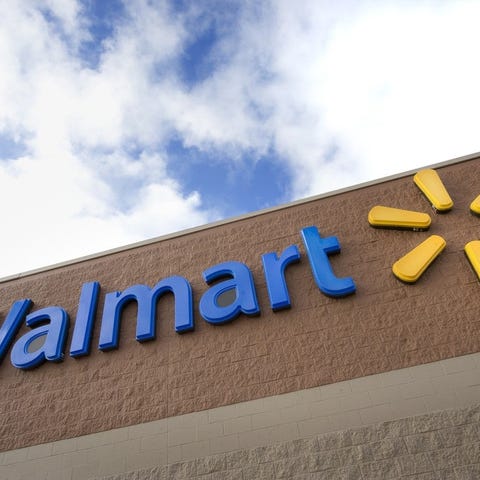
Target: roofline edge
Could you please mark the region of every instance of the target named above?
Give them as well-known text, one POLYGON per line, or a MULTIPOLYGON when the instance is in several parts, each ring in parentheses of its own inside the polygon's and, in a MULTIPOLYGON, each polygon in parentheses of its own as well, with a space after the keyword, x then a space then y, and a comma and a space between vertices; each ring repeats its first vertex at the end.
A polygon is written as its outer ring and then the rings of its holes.
MULTIPOLYGON (((243 214, 194 227, 140 241, 65 261, 15 274, 0 278, 0 283, 2 283, 69 266, 122 252, 139 248, 163 241, 191 234, 192 233, 209 229, 284 209, 353 191, 405 177, 416 173, 419 169, 414 169, 408 171, 365 182, 351 186, 289 202, 279 205, 243 214)), ((472 160, 476 158, 480 158, 480 152, 470 154, 434 164, 425 166, 420 168, 441 168, 472 160)))

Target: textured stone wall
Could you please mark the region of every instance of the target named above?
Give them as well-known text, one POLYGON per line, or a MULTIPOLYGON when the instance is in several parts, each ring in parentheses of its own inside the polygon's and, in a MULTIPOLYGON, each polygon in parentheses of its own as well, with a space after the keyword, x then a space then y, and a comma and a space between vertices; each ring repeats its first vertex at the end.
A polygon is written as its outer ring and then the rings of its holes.
POLYGON ((308 439, 302 439, 270 446, 238 451, 107 477, 103 480, 171 480, 175 479, 218 480, 273 480, 280 479, 303 480, 323 479, 340 480, 398 480, 402 479, 417 480, 478 480, 480 476, 480 404, 466 409, 449 410, 382 423, 370 426, 329 433, 308 439))
POLYGON ((430 233, 372 229, 367 222, 367 213, 375 203, 430 212, 430 207, 409 176, 194 232, 148 245, 0 283, 0 318, 4 318, 14 300, 31 297, 37 309, 51 305, 64 306, 74 322, 80 288, 85 281, 100 281, 101 291, 91 355, 76 360, 67 355, 63 364, 49 363, 27 373, 11 367, 8 357, 0 364, 0 451, 62 439, 317 386, 480 351, 480 286, 462 252, 467 241, 480 238, 480 219, 468 214, 468 205, 480 192, 480 161, 476 159, 438 169, 456 205, 450 214, 434 216, 430 233), (195 306, 207 287, 202 279, 202 270, 229 259, 245 262, 253 272, 262 314, 254 319, 242 316, 227 325, 213 326, 201 320, 196 307, 196 331, 178 336, 173 330, 173 299, 167 298, 159 300, 157 340, 140 344, 135 341, 135 305, 127 307, 122 318, 120 348, 111 352, 96 352, 104 296, 107 292, 120 291, 139 282, 150 286, 173 274, 184 276, 192 282, 195 306), (331 260, 337 276, 353 276, 358 292, 345 299, 326 298, 315 286, 298 232, 308 225, 316 225, 323 236, 337 235, 343 251, 331 260), (275 313, 271 312, 261 266, 261 255, 270 251, 282 252, 290 244, 298 244, 302 253, 301 262, 286 269, 293 308, 275 313), (441 234, 447 241, 446 249, 415 286, 403 285, 391 273, 392 263, 430 234, 441 234))

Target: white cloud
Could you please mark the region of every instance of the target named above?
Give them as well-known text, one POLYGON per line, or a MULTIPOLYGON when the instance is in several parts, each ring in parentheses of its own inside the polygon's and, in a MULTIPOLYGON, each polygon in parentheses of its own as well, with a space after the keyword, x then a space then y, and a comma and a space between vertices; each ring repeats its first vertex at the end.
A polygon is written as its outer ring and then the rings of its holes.
POLYGON ((479 5, 457 2, 436 9, 419 6, 403 9, 391 7, 365 13, 349 24, 339 26, 330 40, 322 65, 326 74, 322 83, 325 94, 321 104, 326 124, 342 146, 343 153, 362 167, 364 177, 372 178, 473 152, 479 149, 478 137, 475 133, 476 112, 480 106, 480 96, 476 87, 480 79, 480 67, 473 60, 480 37, 473 24, 480 13, 479 5))
MULTIPOLYGON (((301 90, 305 104, 318 111, 321 119, 317 128, 310 131, 312 135, 335 142, 338 147, 337 160, 350 166, 357 181, 382 176, 480 150, 474 125, 480 99, 477 88, 480 68, 473 60, 480 38, 474 23, 480 12, 479 4, 457 2, 443 5, 423 4, 406 4, 368 8, 351 17, 338 22, 331 31, 321 56, 313 54, 306 63, 314 67, 304 79, 310 84, 301 90)), ((341 178, 345 171, 325 165, 325 171, 320 160, 306 163, 310 167, 312 182, 302 190, 311 193, 328 190, 332 185, 344 183, 341 178)), ((307 157, 302 151, 298 163, 307 157)), ((347 173, 347 184, 352 180, 347 173)))
POLYGON ((191 143, 199 145, 209 142, 242 148, 248 146, 262 153, 271 146, 291 168, 294 176, 293 196, 298 197, 322 192, 354 183, 444 160, 479 150, 476 117, 480 101, 478 90, 480 68, 475 60, 480 39, 475 23, 480 11, 478 2, 300 2, 278 1, 264 8, 256 18, 247 10, 240 18, 240 29, 224 40, 223 51, 231 52, 231 59, 202 84, 194 88, 188 100, 192 102, 194 116, 197 110, 205 122, 184 125, 177 119, 177 126, 191 143))
POLYGON ((82 42, 90 38, 85 11, 77 0, 8 2, 0 0, 0 142, 7 137, 22 146, 20 154, 0 161, 0 196, 3 232, 1 276, 207 222, 220 214, 203 208, 198 192, 184 192, 181 184, 170 179, 166 165, 166 144, 172 137, 212 155, 212 161, 239 161, 247 154, 251 162, 272 151, 293 173, 291 197, 301 197, 479 150, 476 116, 480 105, 478 90, 480 68, 477 61, 479 4, 475 2, 320 2, 315 0, 262 2, 242 2, 234 15, 220 12, 223 2, 211 2, 174 15, 166 1, 150 2, 139 0, 125 2, 125 13, 113 30, 113 36, 105 40, 95 69, 79 55, 82 42), (214 69, 198 84, 184 85, 179 74, 180 58, 188 42, 215 16, 220 38, 208 58, 214 69))
POLYGON ((150 75, 152 63, 166 62, 177 50, 182 33, 181 27, 169 24, 162 9, 153 11, 145 2, 138 2, 134 22, 123 27, 104 53, 98 71, 87 68, 64 38, 65 33, 77 38, 84 36, 77 2, 51 2, 44 4, 62 27, 60 32, 48 22, 33 2, 10 4, 0 21, 0 129, 2 133, 24 143, 27 151, 22 157, 7 159, 0 163, 0 203, 2 207, 2 258, 0 274, 10 274, 207 222, 212 219, 213 212, 203 211, 198 193, 184 194, 179 185, 167 176, 163 155, 142 153, 136 160, 128 157, 123 147, 133 140, 146 142, 145 149, 162 139, 162 125, 146 125, 142 111, 153 101, 148 89, 156 88, 150 75))

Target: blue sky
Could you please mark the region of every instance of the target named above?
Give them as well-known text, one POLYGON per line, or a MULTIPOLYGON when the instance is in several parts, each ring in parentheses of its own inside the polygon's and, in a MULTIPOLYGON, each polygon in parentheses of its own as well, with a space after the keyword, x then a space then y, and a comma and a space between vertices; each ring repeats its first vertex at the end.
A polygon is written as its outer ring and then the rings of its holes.
POLYGON ((4 2, 0 22, 0 190, 3 232, 0 276, 9 275, 169 233, 479 151, 478 125, 480 70, 478 62, 480 3, 464 1, 353 1, 287 0, 265 1, 206 0, 199 2, 159 0, 26 0, 22 2, 4 2))

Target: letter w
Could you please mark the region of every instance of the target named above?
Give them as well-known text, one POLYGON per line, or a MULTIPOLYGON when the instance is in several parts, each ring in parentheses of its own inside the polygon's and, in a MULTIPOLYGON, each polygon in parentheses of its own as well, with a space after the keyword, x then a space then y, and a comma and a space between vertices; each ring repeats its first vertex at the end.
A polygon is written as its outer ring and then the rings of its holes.
POLYGON ((24 299, 14 302, 5 320, 0 329, 0 362, 2 361, 5 355, 20 327, 32 303, 31 299, 24 299))

